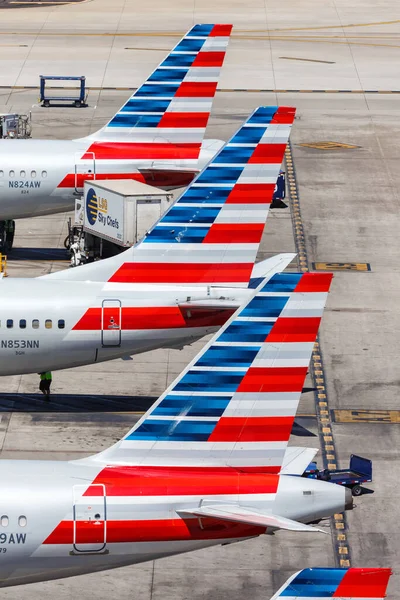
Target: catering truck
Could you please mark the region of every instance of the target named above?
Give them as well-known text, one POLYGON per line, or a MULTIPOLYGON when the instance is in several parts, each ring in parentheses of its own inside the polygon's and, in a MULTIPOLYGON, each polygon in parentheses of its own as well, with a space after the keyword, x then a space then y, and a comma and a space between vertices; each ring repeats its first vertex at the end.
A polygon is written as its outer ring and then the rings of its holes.
POLYGON ((84 194, 82 198, 77 199, 75 207, 75 225, 70 224, 69 234, 66 240, 66 246, 71 250, 71 266, 76 266, 83 263, 116 254, 131 246, 141 239, 148 230, 156 223, 172 202, 173 197, 171 193, 134 180, 114 180, 88 181, 84 183, 84 194))

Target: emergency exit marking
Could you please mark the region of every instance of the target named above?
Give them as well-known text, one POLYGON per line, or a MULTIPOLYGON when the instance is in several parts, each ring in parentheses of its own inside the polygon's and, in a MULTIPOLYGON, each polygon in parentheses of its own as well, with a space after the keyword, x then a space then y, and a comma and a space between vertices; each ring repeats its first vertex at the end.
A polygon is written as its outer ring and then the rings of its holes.
POLYGON ((323 141, 319 142, 301 143, 296 145, 309 148, 320 150, 331 150, 352 149, 356 149, 361 148, 361 146, 343 143, 331 141, 323 141))
POLYGON ((371 271, 371 267, 370 263, 358 263, 348 262, 344 263, 336 262, 316 262, 312 264, 312 270, 317 271, 365 271, 371 271))

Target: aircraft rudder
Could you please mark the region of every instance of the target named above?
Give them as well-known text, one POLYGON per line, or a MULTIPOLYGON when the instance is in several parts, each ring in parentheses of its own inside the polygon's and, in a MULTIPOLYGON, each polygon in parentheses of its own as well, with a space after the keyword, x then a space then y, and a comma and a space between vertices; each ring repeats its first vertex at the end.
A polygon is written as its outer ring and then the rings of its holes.
POLYGON ((251 276, 283 158, 295 112, 295 108, 274 106, 257 108, 248 119, 134 249, 134 262, 124 264, 111 278, 112 282, 193 284, 233 286, 247 286, 251 276), (157 261, 151 258, 156 255, 162 259, 157 261))

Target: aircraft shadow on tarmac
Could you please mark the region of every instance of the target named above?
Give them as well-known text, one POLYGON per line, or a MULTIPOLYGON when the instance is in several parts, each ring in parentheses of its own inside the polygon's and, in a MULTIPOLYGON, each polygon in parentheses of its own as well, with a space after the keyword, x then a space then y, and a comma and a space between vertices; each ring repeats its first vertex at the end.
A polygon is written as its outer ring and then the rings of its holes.
POLYGON ((7 253, 8 260, 13 261, 23 261, 46 260, 60 261, 65 260, 69 260, 70 256, 68 251, 63 248, 14 248, 7 253))
MULTIPOLYGON (((159 397, 153 396, 127 396, 76 394, 51 394, 50 399, 46 400, 42 394, 4 393, 0 395, 0 412, 24 412, 67 413, 111 413, 115 412, 138 413, 146 412, 159 397)), ((298 416, 295 421, 292 430, 292 435, 303 437, 316 437, 316 434, 308 428, 316 429, 316 417, 305 417, 298 416)))
POLYGON ((79 413, 96 412, 145 412, 157 399, 157 397, 149 396, 125 396, 103 395, 75 394, 52 394, 48 402, 42 394, 1 393, 0 396, 0 412, 50 412, 54 413, 61 412, 79 413))

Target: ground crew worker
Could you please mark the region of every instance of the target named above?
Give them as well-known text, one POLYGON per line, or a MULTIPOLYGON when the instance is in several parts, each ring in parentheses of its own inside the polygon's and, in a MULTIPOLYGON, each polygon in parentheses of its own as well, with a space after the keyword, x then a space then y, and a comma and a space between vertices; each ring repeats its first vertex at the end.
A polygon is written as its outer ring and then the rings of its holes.
POLYGON ((39 374, 40 376, 40 384, 39 388, 42 393, 48 398, 50 395, 50 388, 52 381, 52 376, 51 372, 43 372, 39 374))

